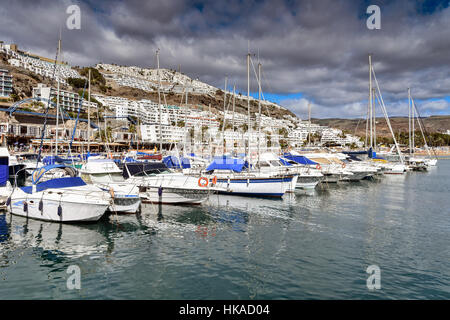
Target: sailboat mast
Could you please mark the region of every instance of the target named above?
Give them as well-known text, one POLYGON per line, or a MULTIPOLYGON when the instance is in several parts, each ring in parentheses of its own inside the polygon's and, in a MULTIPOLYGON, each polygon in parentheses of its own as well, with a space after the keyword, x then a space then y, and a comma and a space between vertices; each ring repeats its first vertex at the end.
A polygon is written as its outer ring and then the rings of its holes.
MULTIPOLYGON (((60 85, 60 69, 58 65, 58 61, 57 61, 56 62, 56 66, 58 71, 57 80, 58 78, 57 87, 57 92, 56 121, 56 132, 55 151, 55 155, 58 155, 58 145, 59 125, 59 105, 60 85)), ((61 51, 61 30, 60 28, 60 32, 58 44, 58 49, 57 60, 60 57, 61 51)))
POLYGON ((408 88, 408 135, 409 151, 411 154, 411 99, 410 88, 408 88))
POLYGON ((226 115, 226 99, 227 81, 227 77, 225 77, 224 97, 224 112, 222 126, 222 143, 223 147, 222 149, 222 153, 225 153, 225 138, 224 133, 225 129, 226 115))
POLYGON ((159 50, 158 48, 156 52, 157 61, 157 65, 158 85, 158 96, 159 116, 159 129, 160 147, 160 151, 162 155, 162 112, 161 105, 160 88, 161 84, 160 73, 159 67, 160 69, 159 62, 159 50))
POLYGON ((250 113, 250 53, 248 53, 247 56, 247 81, 248 93, 247 97, 248 111, 248 127, 247 131, 248 141, 247 153, 248 165, 248 171, 249 173, 251 164, 250 157, 250 142, 251 144, 250 137, 251 124, 250 113))
MULTIPOLYGON (((88 91, 88 126, 87 130, 88 138, 88 154, 90 151, 90 137, 91 139, 90 130, 90 106, 91 102, 90 98, 91 84, 91 68, 89 68, 88 75, 88 86, 89 84, 88 91)), ((98 113, 98 110, 97 111, 98 113)))
POLYGON ((257 147, 258 163, 258 167, 260 170, 260 145, 261 125, 261 63, 258 63, 258 143, 257 147))
POLYGON ((370 147, 373 148, 373 131, 372 114, 373 112, 372 99, 372 56, 373 55, 369 54, 369 117, 370 137, 370 147))
POLYGON ((411 102, 411 113, 412 117, 411 122, 412 126, 412 130, 411 134, 412 138, 411 137, 412 143, 412 153, 416 152, 415 151, 415 111, 412 104, 412 100, 411 102))
POLYGON ((375 102, 376 98, 375 88, 372 88, 372 97, 373 115, 372 113, 373 119, 373 150, 377 151, 376 150, 377 146, 376 129, 376 106, 375 102))
POLYGON ((235 109, 235 84, 233 87, 233 106, 232 123, 232 142, 233 152, 235 152, 235 150, 234 143, 235 145, 234 136, 235 129, 234 125, 235 109))
POLYGON ((311 104, 312 103, 308 102, 308 117, 309 121, 308 128, 308 146, 310 146, 311 142, 311 136, 310 138, 311 132, 311 104))

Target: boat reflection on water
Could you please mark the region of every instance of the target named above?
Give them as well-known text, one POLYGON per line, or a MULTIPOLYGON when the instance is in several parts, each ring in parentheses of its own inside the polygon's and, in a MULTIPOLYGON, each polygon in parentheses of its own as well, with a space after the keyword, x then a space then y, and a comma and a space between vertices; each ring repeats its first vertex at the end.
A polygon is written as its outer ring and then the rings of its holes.
POLYGON ((79 258, 84 256, 99 255, 107 255, 112 253, 114 249, 116 239, 120 233, 134 231, 142 228, 136 224, 136 220, 129 222, 125 220, 117 222, 113 217, 105 217, 95 224, 64 224, 24 218, 26 217, 15 216, 4 212, 0 214, 0 243, 4 243, 8 242, 12 245, 39 248, 57 253, 72 258, 79 258))

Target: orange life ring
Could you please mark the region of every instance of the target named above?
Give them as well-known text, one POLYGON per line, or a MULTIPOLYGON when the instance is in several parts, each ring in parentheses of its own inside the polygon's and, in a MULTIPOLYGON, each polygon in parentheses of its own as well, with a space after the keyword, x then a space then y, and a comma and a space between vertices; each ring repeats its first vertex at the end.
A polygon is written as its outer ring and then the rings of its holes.
POLYGON ((217 176, 214 176, 212 180, 212 184, 215 184, 213 185, 217 184, 217 176))
POLYGON ((198 185, 201 187, 207 187, 208 185, 208 179, 204 177, 200 177, 198 181, 198 185))
POLYGON ((321 168, 320 164, 317 164, 316 167, 316 169, 321 170, 321 168))

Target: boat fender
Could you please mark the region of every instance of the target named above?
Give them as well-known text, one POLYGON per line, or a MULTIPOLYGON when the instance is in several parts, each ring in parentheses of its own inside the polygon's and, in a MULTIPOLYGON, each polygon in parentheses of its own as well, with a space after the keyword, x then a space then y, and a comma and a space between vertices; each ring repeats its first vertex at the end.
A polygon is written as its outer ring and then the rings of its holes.
POLYGON ((61 218, 62 214, 62 207, 60 203, 57 210, 58 217, 59 215, 61 218))
POLYGON ((9 206, 11 202, 11 197, 8 197, 6 201, 6 206, 9 206))
POLYGON ((42 215, 43 210, 43 203, 42 198, 39 203, 39 208, 38 206, 39 210, 39 212, 40 210, 42 215))
POLYGON ((342 165, 342 168, 345 168, 346 166, 346 164, 344 162, 342 165))
POLYGON ((114 190, 115 189, 111 188, 110 187, 109 192, 111 196, 111 198, 114 198, 115 197, 114 190))
POLYGON ((24 202, 23 209, 24 212, 28 212, 28 204, 25 200, 24 202))
POLYGON ((158 189, 158 196, 161 197, 162 197, 163 192, 163 188, 160 186, 158 189))
POLYGON ((200 177, 198 181, 198 185, 201 187, 207 187, 208 185, 208 179, 204 177, 200 177))
POLYGON ((212 184, 215 185, 217 184, 217 176, 214 176, 212 180, 212 184))

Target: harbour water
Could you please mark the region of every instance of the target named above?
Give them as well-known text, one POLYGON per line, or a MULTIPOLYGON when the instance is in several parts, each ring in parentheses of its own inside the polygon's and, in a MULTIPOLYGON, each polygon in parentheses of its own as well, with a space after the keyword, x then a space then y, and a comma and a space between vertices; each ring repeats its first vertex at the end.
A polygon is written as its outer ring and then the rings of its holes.
POLYGON ((437 166, 424 173, 410 173, 399 176, 387 176, 378 181, 365 181, 326 186, 310 192, 297 192, 294 196, 286 195, 280 200, 222 196, 211 196, 208 202, 200 206, 161 206, 145 204, 140 215, 111 216, 98 223, 83 225, 63 225, 26 219, 0 212, 0 299, 450 299, 450 160, 440 160, 437 166), (366 269, 369 265, 378 265, 381 271, 381 290, 368 290, 366 269), (77 265, 81 271, 81 289, 68 290, 67 286, 68 266, 77 265))

